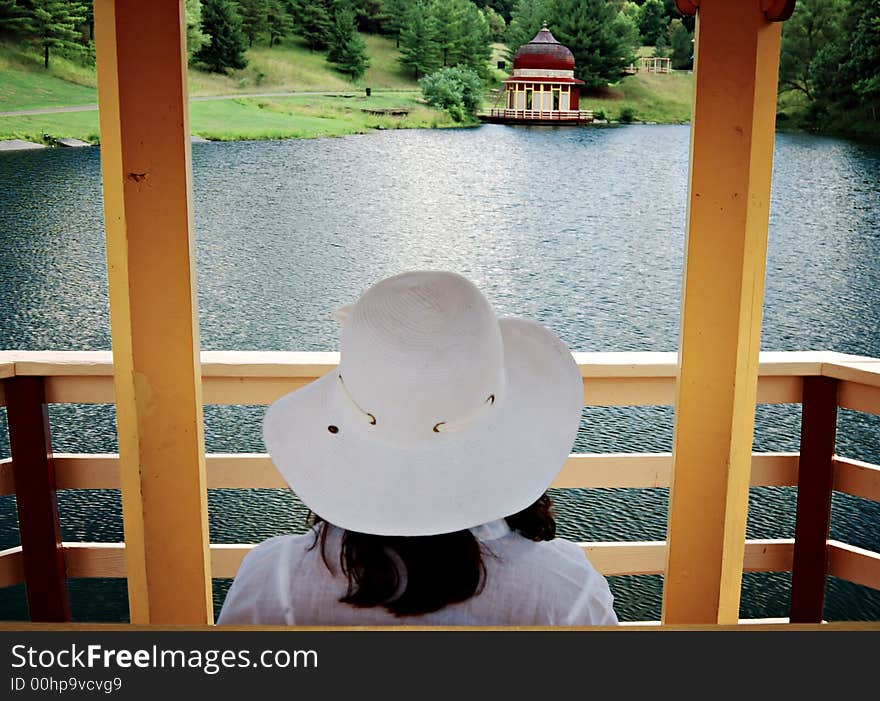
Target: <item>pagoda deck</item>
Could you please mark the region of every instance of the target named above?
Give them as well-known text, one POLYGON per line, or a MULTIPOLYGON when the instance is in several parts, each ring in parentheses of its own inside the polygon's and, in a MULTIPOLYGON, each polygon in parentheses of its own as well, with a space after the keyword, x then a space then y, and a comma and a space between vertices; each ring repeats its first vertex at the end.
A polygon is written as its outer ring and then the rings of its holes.
POLYGON ((595 120, 593 110, 551 111, 492 108, 489 112, 478 115, 481 121, 489 123, 538 125, 578 125, 591 123, 595 120))

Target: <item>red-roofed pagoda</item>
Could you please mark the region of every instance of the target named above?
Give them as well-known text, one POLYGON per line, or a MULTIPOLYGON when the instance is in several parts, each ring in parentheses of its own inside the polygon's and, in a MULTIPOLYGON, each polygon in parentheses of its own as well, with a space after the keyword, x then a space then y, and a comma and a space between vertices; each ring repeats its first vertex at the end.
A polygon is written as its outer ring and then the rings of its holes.
POLYGON ((505 80, 505 91, 499 98, 499 102, 503 99, 507 105, 502 108, 496 105, 487 117, 487 121, 499 123, 555 124, 561 123, 574 124, 592 121, 592 112, 579 111, 580 86, 585 83, 574 77, 575 60, 572 51, 555 39, 546 24, 530 42, 519 47, 514 55, 513 75, 505 80))

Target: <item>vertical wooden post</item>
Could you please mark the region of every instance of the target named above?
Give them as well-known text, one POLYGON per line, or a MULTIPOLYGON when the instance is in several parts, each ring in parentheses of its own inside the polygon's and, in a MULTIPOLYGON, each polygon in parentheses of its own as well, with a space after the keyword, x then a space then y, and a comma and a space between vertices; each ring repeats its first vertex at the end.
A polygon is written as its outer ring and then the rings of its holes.
POLYGON ((828 563, 827 542, 830 527, 833 480, 833 459, 835 448, 837 416, 837 379, 825 377, 805 377, 804 381, 801 438, 798 479, 797 508, 791 590, 790 623, 820 623, 823 617, 825 584, 828 563))
POLYGON ((130 614, 132 623, 203 624, 213 621, 210 571, 194 253, 190 137, 189 133, 185 7, 183 0, 95 0, 95 13, 102 166, 109 291, 130 614))
POLYGON ((762 0, 702 0, 698 2, 687 232, 668 538, 668 552, 663 602, 663 622, 676 624, 737 623, 740 597, 757 380, 774 136, 781 25, 766 18, 762 0))
POLYGON ((36 622, 61 622, 70 620, 69 600, 67 591, 65 567, 56 497, 56 484, 47 409, 44 394, 43 377, 14 377, 3 380, 7 409, 8 424, 18 518, 30 619, 36 622))

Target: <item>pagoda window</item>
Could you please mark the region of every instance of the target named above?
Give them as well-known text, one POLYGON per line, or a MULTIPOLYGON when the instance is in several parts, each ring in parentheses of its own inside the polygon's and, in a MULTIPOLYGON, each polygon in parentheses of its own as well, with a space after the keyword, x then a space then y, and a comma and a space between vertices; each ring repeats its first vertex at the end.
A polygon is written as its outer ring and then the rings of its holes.
POLYGON ((560 110, 560 90, 555 88, 552 92, 552 102, 553 100, 552 109, 556 111, 560 110))
POLYGON ((525 110, 532 110, 533 100, 533 89, 527 88, 525 95, 525 110))

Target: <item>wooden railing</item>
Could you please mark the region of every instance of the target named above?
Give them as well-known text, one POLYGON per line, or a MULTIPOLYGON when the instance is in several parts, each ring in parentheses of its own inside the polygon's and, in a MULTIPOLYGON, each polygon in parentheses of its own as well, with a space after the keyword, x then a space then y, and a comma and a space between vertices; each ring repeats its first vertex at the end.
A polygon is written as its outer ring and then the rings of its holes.
POLYGON ((550 110, 537 110, 531 109, 525 110, 501 108, 492 108, 489 113, 491 117, 509 119, 539 120, 558 121, 569 121, 592 122, 594 118, 594 114, 592 110, 574 110, 570 111, 550 110))
MULTIPOLYGON (((833 353, 762 353, 757 395, 759 404, 803 403, 801 451, 753 454, 751 477, 752 486, 799 486, 795 539, 747 540, 743 568, 749 572, 792 571, 791 621, 818 622, 822 617, 826 574, 880 590, 880 554, 828 539, 832 489, 880 502, 880 467, 834 455, 834 432, 838 407, 880 415, 880 360, 833 353)), ((7 407, 12 458, 0 460, 0 494, 16 494, 22 545, 0 552, 0 588, 25 582, 32 620, 66 620, 69 616, 66 588, 67 578, 125 577, 124 543, 61 542, 54 492, 69 489, 119 489, 118 456, 111 454, 52 454, 45 405, 53 403, 114 403, 111 353, 107 352, 18 352, 0 351, 0 404, 7 407)), ((338 361, 336 353, 207 352, 201 353, 205 404, 266 404, 332 370, 338 361)), ((585 406, 672 405, 677 367, 675 353, 575 353, 584 382, 585 406)), ((572 454, 552 486, 561 488, 668 487, 673 459, 670 453, 572 454)), ((606 575, 663 574, 667 543, 655 542, 594 542, 581 544, 595 566, 606 575)), ((206 460, 208 489, 287 487, 265 454, 208 454, 206 460)), ((252 544, 210 545, 214 578, 232 578, 252 544)))

